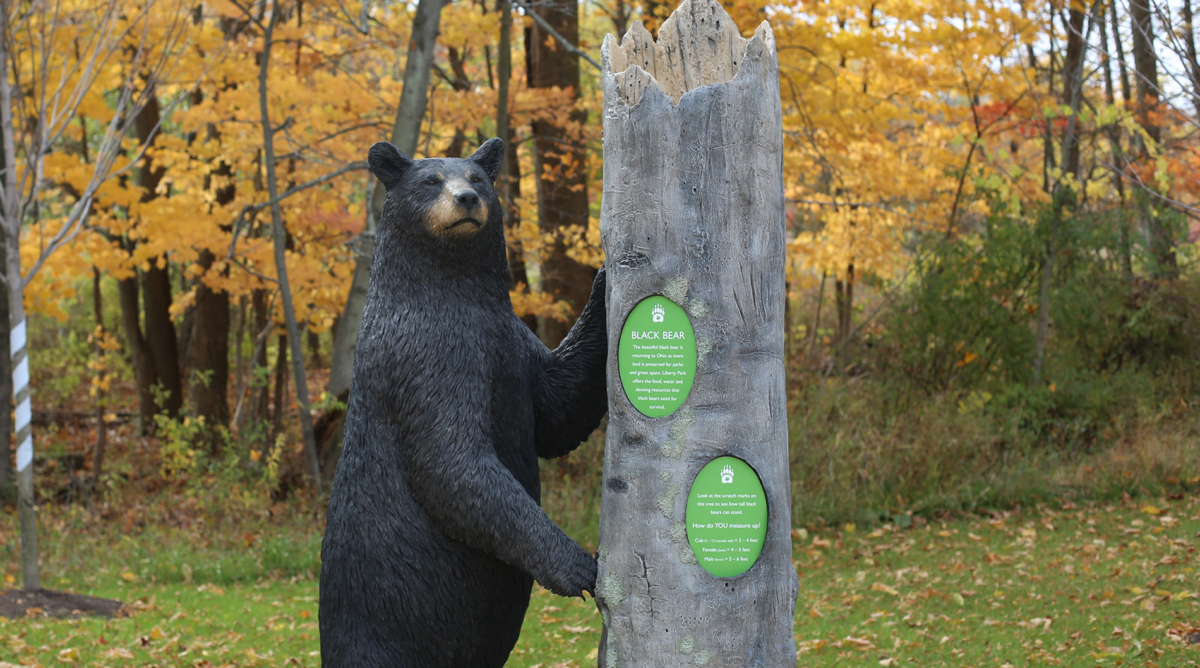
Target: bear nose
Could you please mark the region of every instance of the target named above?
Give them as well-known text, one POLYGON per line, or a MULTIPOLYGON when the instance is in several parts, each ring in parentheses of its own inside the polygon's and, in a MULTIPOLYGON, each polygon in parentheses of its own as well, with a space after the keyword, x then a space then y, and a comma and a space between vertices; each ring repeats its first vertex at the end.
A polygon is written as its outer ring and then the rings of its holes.
POLYGON ((467 190, 455 194, 454 201, 463 208, 468 211, 472 210, 479 202, 479 196, 474 190, 467 190))

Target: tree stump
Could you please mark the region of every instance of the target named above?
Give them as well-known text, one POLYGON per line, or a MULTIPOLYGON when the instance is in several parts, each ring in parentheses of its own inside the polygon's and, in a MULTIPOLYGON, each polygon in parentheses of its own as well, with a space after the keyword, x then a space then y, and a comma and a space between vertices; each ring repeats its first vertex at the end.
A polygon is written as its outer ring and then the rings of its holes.
POLYGON ((777 56, 773 33, 766 21, 746 40, 720 4, 712 0, 686 0, 660 28, 657 42, 636 22, 619 45, 610 34, 602 47, 604 110, 604 188, 600 222, 608 272, 609 402, 596 600, 606 624, 599 655, 600 668, 643 666, 777 667, 796 664, 793 622, 798 579, 791 561, 789 460, 784 368, 785 250, 782 135, 777 56))

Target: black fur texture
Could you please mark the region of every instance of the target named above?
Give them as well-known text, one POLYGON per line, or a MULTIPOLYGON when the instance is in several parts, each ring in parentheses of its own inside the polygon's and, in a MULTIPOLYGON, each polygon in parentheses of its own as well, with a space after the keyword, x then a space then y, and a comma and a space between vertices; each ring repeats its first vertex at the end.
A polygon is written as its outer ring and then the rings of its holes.
POLYGON ((376 144, 369 152, 371 169, 389 189, 379 226, 367 299, 357 345, 343 451, 334 480, 322 550, 319 615, 322 661, 325 668, 482 668, 503 666, 519 634, 534 579, 560 596, 578 596, 595 588, 596 560, 555 525, 541 509, 537 458, 567 455, 596 428, 607 409, 604 372, 607 349, 604 271, 599 272, 580 319, 556 351, 549 351, 512 312, 501 207, 492 185, 503 158, 503 142, 492 138, 468 159, 410 160, 389 144, 376 144), (438 235, 424 223, 451 178, 461 178, 473 188, 488 213, 486 223, 471 237, 438 235))

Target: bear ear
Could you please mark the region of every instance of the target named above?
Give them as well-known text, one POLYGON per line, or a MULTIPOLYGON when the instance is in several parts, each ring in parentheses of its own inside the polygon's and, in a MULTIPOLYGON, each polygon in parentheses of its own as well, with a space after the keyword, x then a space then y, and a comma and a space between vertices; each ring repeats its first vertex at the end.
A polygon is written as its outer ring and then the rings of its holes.
POLYGON ((406 156, 390 143, 386 142, 377 142, 369 148, 368 163, 372 172, 384 185, 388 190, 392 189, 401 179, 406 170, 414 164, 412 160, 406 156))
POLYGON ((498 138, 492 138, 483 144, 469 159, 482 167, 491 181, 495 181, 501 169, 504 160, 505 148, 503 141, 498 138))

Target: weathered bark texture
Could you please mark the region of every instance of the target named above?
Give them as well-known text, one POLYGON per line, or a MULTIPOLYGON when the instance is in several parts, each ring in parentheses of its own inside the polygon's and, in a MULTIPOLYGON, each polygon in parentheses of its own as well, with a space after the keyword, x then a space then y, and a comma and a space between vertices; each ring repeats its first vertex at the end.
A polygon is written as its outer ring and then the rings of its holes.
MULTIPOLYGON (((548 346, 554 348, 561 342, 587 302, 596 270, 570 257, 567 250, 575 235, 587 229, 589 215, 587 191, 586 152, 581 140, 570 128, 556 125, 545 120, 536 120, 532 123, 537 181, 537 203, 540 229, 554 239, 547 244, 541 267, 542 290, 558 301, 566 301, 572 308, 567 320, 545 319, 542 325, 542 334, 548 346)), ((535 21, 527 37, 527 67, 529 86, 535 88, 572 88, 575 102, 580 96, 579 57, 569 52, 535 21)), ((574 45, 579 41, 579 7, 575 0, 550 0, 534 6, 533 10, 564 39, 574 45)), ((573 123, 587 123, 586 111, 576 109, 568 116, 573 123)))
POLYGON ((798 580, 791 561, 789 468, 784 376, 785 243, 781 113, 775 40, 765 21, 748 41, 715 0, 686 0, 660 28, 657 45, 639 22, 633 24, 620 46, 610 34, 602 48, 604 105, 604 192, 600 221, 609 275, 609 403, 596 600, 606 623, 599 656, 601 667, 724 666, 777 668, 797 664, 792 626, 798 580), (739 457, 760 475, 769 506, 768 530, 760 557, 748 572, 733 578, 715 578, 698 564, 686 538, 685 506, 692 480, 705 464, 723 454, 739 457), (648 419, 630 404, 619 381, 618 348, 625 317, 640 300, 662 293, 688 310, 698 343, 698 370, 689 398, 674 415, 648 419))

